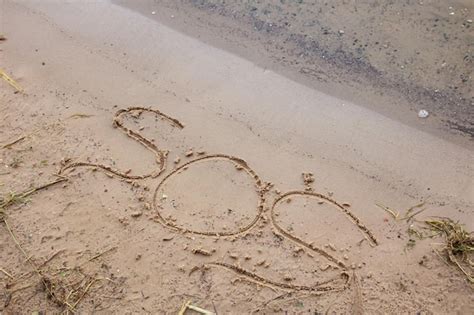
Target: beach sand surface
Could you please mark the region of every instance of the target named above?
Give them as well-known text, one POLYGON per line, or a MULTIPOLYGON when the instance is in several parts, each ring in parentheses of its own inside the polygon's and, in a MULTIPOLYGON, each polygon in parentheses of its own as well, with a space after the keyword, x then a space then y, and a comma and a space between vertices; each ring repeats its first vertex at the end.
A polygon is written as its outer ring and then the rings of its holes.
POLYGON ((474 302, 474 291, 459 268, 445 262, 441 237, 420 240, 407 232, 410 227, 423 232, 422 221, 436 215, 463 222, 467 231, 474 229, 474 155, 470 146, 463 146, 351 102, 324 93, 236 55, 174 30, 160 21, 106 1, 57 3, 52 1, 4 1, 0 3, 1 32, 8 39, 0 43, 0 65, 25 91, 19 94, 3 80, 0 84, 0 190, 3 195, 27 190, 58 179, 54 174, 65 165, 77 162, 110 166, 130 177, 150 173, 161 165, 153 153, 168 151, 164 172, 155 178, 123 179, 98 167, 77 166, 64 170, 65 181, 34 193, 5 209, 5 223, 0 224, 0 268, 6 272, 0 272, 0 310, 5 314, 40 312, 58 313, 69 308, 81 313, 155 313, 176 314, 186 302, 219 314, 246 314, 257 311, 264 314, 341 313, 396 314, 403 313, 468 314, 474 302), (136 106, 156 109, 184 125, 145 110, 132 110, 122 115, 124 127, 135 132, 125 133, 112 123, 117 110, 136 106), (424 202, 414 220, 395 220, 381 205, 404 214, 407 209, 424 202), (312 173, 315 181, 304 184, 302 173, 312 173))

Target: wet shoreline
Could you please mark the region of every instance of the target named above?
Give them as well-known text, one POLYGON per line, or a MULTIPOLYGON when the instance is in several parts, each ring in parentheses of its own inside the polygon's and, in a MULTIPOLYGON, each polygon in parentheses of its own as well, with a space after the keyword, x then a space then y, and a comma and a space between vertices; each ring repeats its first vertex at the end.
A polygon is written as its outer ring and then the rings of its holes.
POLYGON ((356 6, 346 1, 329 6, 324 4, 279 2, 278 6, 270 1, 254 1, 249 4, 224 3, 210 0, 194 1, 156 1, 142 0, 132 2, 114 1, 199 39, 242 56, 264 67, 280 72, 293 79, 332 95, 360 104, 402 122, 445 138, 470 144, 474 138, 474 93, 472 87, 473 49, 468 40, 473 39, 470 18, 473 5, 465 1, 457 1, 455 8, 438 4, 391 4, 377 5, 368 10, 368 3, 360 3, 356 6), (413 27, 413 34, 392 33, 390 27, 396 23, 407 24, 407 28, 413 27), (430 114, 429 119, 421 121, 416 115, 419 109, 426 109, 430 114), (384 18, 392 20, 388 25, 381 25, 377 35, 374 27, 384 18), (367 29, 361 28, 360 21, 353 20, 359 16, 362 21, 367 20, 367 29), (398 18, 394 18, 394 12, 401 14, 398 18), (417 43, 411 39, 406 36, 416 37, 417 43), (412 46, 402 46, 411 42, 412 46), (438 52, 432 47, 439 47, 438 52))

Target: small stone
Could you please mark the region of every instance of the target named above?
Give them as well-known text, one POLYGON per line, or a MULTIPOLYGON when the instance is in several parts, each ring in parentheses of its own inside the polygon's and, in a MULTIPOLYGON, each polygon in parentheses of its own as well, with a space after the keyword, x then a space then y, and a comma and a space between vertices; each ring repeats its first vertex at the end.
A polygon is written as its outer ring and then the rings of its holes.
POLYGON ((136 218, 141 216, 142 214, 142 212, 140 211, 135 211, 131 213, 131 217, 136 218))
POLYGON ((294 280, 294 277, 291 276, 291 274, 288 274, 288 273, 284 275, 283 279, 286 281, 290 281, 294 280))
POLYGON ((345 33, 344 30, 339 30, 339 34, 341 34, 341 35, 345 33))
POLYGON ((205 250, 201 248, 196 248, 198 249, 193 249, 192 252, 193 254, 206 256, 210 256, 213 254, 209 251, 205 250))
POLYGON ((348 255, 344 255, 343 257, 346 261, 347 260, 349 259, 348 255))
POLYGON ((152 11, 151 14, 154 15, 156 14, 156 11, 152 11))
POLYGON ((328 242, 327 247, 334 251, 337 251, 337 249, 333 244, 329 243, 328 242))
POLYGON ((421 118, 427 118, 429 115, 428 111, 427 111, 423 109, 418 112, 418 117, 421 118))
POLYGON ((473 21, 472 19, 467 19, 466 22, 471 24, 473 21))
POLYGON ((176 157, 174 161, 175 164, 178 164, 180 161, 180 157, 176 157))
POLYGON ((193 155, 194 153, 192 149, 189 149, 185 154, 186 157, 189 157, 193 155))
POLYGON ((230 253, 229 256, 233 259, 238 259, 239 257, 237 253, 230 253))
POLYGON ((325 265, 320 267, 320 269, 321 271, 325 271, 329 269, 331 265, 327 264, 325 265))

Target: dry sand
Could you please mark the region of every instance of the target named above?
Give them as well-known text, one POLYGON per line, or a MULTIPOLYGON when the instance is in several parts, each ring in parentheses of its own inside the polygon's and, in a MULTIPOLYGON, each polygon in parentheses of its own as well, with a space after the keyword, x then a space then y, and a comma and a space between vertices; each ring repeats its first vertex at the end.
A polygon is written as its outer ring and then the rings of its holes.
POLYGON ((17 93, 3 80, 0 86, 0 146, 24 136, 22 140, 0 151, 0 192, 21 191, 50 182, 64 163, 79 162, 108 165, 131 176, 150 173, 160 165, 149 148, 169 151, 164 172, 159 177, 125 180, 89 166, 65 169, 68 181, 49 187, 6 209, 6 224, 0 225, 0 280, 0 311, 6 314, 39 312, 58 313, 66 309, 47 297, 49 289, 72 304, 79 313, 178 313, 182 304, 190 299, 193 304, 220 314, 246 314, 255 311, 266 314, 333 313, 374 313, 469 314, 474 303, 474 291, 464 275, 435 251, 442 238, 411 241, 406 229, 415 222, 396 221, 375 203, 403 211, 425 200, 425 211, 416 216, 420 220, 433 216, 445 216, 466 223, 466 230, 474 230, 474 154, 470 146, 459 145, 354 104, 323 93, 235 55, 178 32, 154 20, 107 1, 58 3, 46 1, 2 1, 0 27, 7 40, 0 43, 1 67, 24 88, 24 93, 17 93), (142 134, 133 140, 111 124, 116 112, 131 106, 153 107, 185 124, 182 129, 152 113, 135 111, 124 115, 124 126, 142 134), (237 159, 209 158, 183 166, 187 162, 211 154, 223 154, 244 159, 249 166, 237 159), (335 290, 308 292, 307 288, 334 277, 338 280, 322 287, 335 290), (9 226, 29 258, 28 263, 8 232, 9 226), (313 172, 315 181, 303 186, 302 172, 313 172), (304 191, 309 187, 314 193, 278 197, 290 191, 304 191), (147 149, 135 140, 151 139, 147 149), (51 283, 61 283, 66 290, 62 292, 51 283), (31 263, 39 269, 41 276, 33 272, 31 263))

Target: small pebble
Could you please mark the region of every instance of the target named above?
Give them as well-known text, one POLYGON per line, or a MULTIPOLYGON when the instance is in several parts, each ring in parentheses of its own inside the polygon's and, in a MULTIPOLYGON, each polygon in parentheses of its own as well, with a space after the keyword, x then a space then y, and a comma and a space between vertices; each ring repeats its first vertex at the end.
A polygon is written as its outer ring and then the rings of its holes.
POLYGON ((429 115, 428 111, 427 111, 423 109, 418 112, 418 117, 421 118, 427 118, 429 115))
POLYGON ((284 275, 283 279, 286 281, 292 281, 294 279, 291 275, 287 273, 287 274, 284 275))
POLYGON ((136 218, 141 216, 142 214, 142 212, 140 211, 135 211, 131 213, 131 217, 132 217, 136 218))

